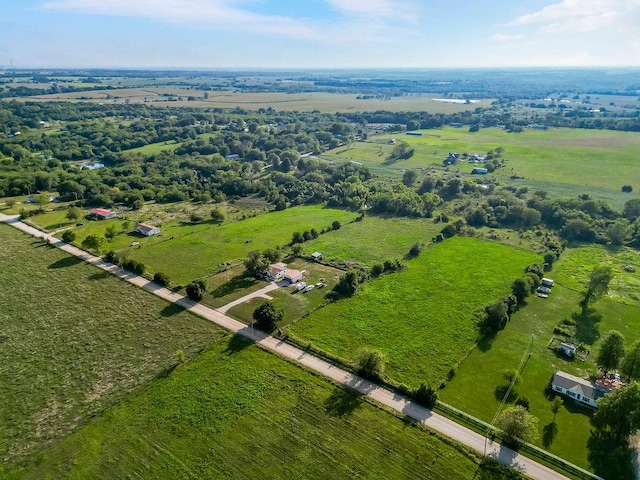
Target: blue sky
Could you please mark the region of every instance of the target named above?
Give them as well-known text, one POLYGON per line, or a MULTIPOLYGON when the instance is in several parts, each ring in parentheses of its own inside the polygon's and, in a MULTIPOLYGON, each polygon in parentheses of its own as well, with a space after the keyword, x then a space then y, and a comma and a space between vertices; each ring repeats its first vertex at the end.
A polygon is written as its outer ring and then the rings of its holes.
POLYGON ((302 68, 393 67, 402 68, 541 66, 640 66, 640 0, 228 0, 0 0, 0 64, 20 67, 249 68, 253 67, 302 68))

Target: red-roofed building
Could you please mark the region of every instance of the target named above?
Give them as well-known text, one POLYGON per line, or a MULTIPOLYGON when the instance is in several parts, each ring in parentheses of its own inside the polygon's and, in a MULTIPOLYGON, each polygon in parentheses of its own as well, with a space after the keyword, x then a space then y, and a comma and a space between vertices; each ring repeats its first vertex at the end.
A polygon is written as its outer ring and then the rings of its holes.
POLYGON ((94 208, 96 209, 91 210, 87 216, 87 217, 91 219, 102 220, 108 219, 116 217, 117 213, 107 209, 98 208, 94 208))

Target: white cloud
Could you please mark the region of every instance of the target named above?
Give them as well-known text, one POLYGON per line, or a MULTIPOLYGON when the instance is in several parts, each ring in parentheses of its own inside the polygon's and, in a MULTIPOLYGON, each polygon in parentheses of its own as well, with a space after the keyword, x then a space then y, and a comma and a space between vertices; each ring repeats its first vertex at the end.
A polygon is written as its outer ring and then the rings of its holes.
POLYGON ((399 20, 413 22, 417 20, 418 13, 422 8, 417 2, 405 0, 325 0, 331 7, 343 14, 370 17, 384 18, 390 21, 399 20))
POLYGON ((514 34, 512 35, 500 33, 496 33, 490 38, 494 41, 499 42, 506 42, 522 40, 525 36, 521 34, 514 34))
POLYGON ((245 9, 238 8, 237 4, 246 3, 236 0, 55 0, 42 3, 42 8, 90 14, 136 17, 158 19, 171 22, 188 23, 196 25, 214 25, 231 29, 239 29, 256 33, 276 33, 284 36, 301 38, 314 36, 314 29, 303 19, 297 19, 290 17, 257 14, 245 9))

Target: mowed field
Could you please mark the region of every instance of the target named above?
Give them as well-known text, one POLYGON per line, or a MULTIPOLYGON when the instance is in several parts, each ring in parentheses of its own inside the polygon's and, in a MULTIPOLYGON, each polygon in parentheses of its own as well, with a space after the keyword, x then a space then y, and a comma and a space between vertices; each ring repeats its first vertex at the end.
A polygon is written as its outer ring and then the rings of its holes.
MULTIPOLYGON (((469 133, 467 128, 446 128, 435 130, 422 130, 423 136, 411 136, 399 134, 372 136, 364 143, 355 143, 349 148, 343 147, 324 153, 323 157, 331 160, 358 161, 379 172, 398 174, 400 170, 441 166, 448 152, 484 154, 501 146, 504 150, 503 158, 507 160, 507 166, 491 174, 507 180, 512 176, 524 177, 514 182, 546 191, 553 195, 572 196, 584 193, 606 200, 619 207, 633 195, 621 193, 621 186, 631 184, 635 192, 639 191, 637 152, 640 148, 640 133, 599 130, 557 128, 541 131, 526 129, 523 133, 513 134, 497 128, 482 129, 475 133, 469 133), (389 142, 392 138, 405 141, 415 148, 415 155, 407 160, 389 162, 388 157, 394 147, 389 142)), ((449 169, 471 172, 472 166, 462 161, 449 169)))
POLYGON ((339 221, 343 224, 350 222, 358 215, 354 212, 313 206, 304 206, 268 213, 243 220, 219 225, 208 224, 194 226, 171 223, 163 225, 162 240, 147 245, 142 248, 129 250, 131 257, 143 262, 152 271, 164 271, 175 283, 184 284, 195 279, 210 275, 218 270, 223 262, 244 259, 249 251, 283 246, 290 242, 294 232, 301 232, 315 228, 319 231, 330 227, 333 221, 339 221))
MULTIPOLYGON (((546 388, 554 372, 562 370, 585 378, 598 370, 595 361, 602 339, 611 329, 622 332, 628 347, 640 338, 640 302, 632 297, 632 292, 637 294, 637 273, 625 272, 621 267, 621 262, 639 267, 640 259, 635 251, 628 249, 610 251, 603 247, 591 246, 567 250, 546 276, 553 278, 557 283, 548 299, 528 298, 526 306, 516 313, 503 331, 499 332, 496 337, 480 344, 461 365, 454 378, 440 394, 442 400, 486 421, 490 421, 500 403, 505 382, 501 375, 504 370, 517 368, 533 337, 533 351, 522 373, 522 384, 516 388, 517 393, 530 399, 531 413, 539 418, 540 446, 584 468, 594 469, 588 458, 595 453, 588 448, 591 428, 590 421, 591 409, 578 407, 565 399, 565 405, 558 414, 555 431, 550 425, 554 417, 550 409, 551 397, 547 395, 546 388), (593 304, 593 310, 585 318, 580 315, 579 302, 592 268, 600 264, 611 265, 615 273, 610 294, 593 304), (572 361, 548 348, 554 329, 562 319, 575 319, 578 325, 573 342, 584 344, 591 352, 584 362, 578 360, 572 361), (630 256, 636 257, 632 263, 630 256)), ((596 472, 606 477, 606 472, 596 468, 596 472)))
POLYGON ((454 447, 420 428, 412 425, 301 369, 253 346, 239 337, 226 337, 192 361, 180 366, 167 377, 158 380, 139 393, 50 449, 32 466, 8 476, 23 479, 64 478, 83 479, 158 478, 292 479, 362 478, 469 479, 521 478, 516 473, 502 474, 489 467, 479 467, 479 457, 454 447))
POLYGON ((282 111, 310 111, 317 110, 323 113, 382 110, 395 112, 408 111, 427 111, 431 113, 453 113, 474 110, 479 107, 488 107, 491 103, 492 99, 484 99, 472 104, 456 103, 437 100, 438 95, 422 94, 409 95, 384 99, 358 99, 356 94, 340 94, 320 92, 292 93, 266 92, 207 91, 174 87, 151 87, 149 88, 130 88, 58 94, 47 94, 24 98, 23 101, 85 101, 109 103, 148 103, 158 106, 180 107, 180 106, 254 110, 271 108, 282 111), (189 101, 187 97, 194 97, 189 101))
POLYGON ((177 350, 182 350, 188 359, 220 337, 222 331, 210 323, 172 307, 161 300, 7 226, 0 225, 0 330, 0 342, 3 358, 0 368, 0 461, 15 465, 82 426, 92 417, 115 405, 147 383, 177 365, 177 350))
POLYGON ((437 385, 445 379, 448 371, 460 362, 478 337, 478 319, 485 306, 510 292, 509 288, 514 279, 520 277, 526 265, 539 260, 538 256, 528 251, 474 238, 455 237, 428 248, 416 259, 409 261, 406 271, 384 276, 366 283, 354 297, 338 301, 312 313, 292 326, 291 333, 304 342, 311 342, 317 347, 350 361, 360 347, 370 347, 384 354, 387 361, 387 373, 392 379, 414 388, 427 381, 437 385))
POLYGON ((433 237, 438 234, 443 227, 442 223, 434 223, 433 219, 415 219, 374 215, 367 215, 361 221, 342 226, 339 230, 332 231, 315 239, 302 244, 304 254, 309 255, 317 251, 322 253, 325 261, 348 265, 352 262, 368 266, 388 260, 401 259, 408 253, 412 245, 417 242, 429 243, 433 237))

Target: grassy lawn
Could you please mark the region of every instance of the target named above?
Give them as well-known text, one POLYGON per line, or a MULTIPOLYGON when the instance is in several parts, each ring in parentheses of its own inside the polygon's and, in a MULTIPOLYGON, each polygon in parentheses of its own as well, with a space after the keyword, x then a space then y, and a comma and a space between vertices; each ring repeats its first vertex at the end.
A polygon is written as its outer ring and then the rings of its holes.
POLYGON ((355 213, 318 206, 304 206, 266 214, 222 225, 204 224, 194 226, 180 224, 173 222, 163 225, 163 238, 131 251, 131 256, 143 262, 152 271, 164 271, 176 284, 185 284, 195 279, 213 274, 226 262, 245 258, 249 251, 258 250, 285 245, 290 241, 295 230, 300 232, 314 228, 320 230, 328 227, 335 219, 345 224, 357 217, 355 213))
POLYGON ((292 479, 360 478, 475 479, 512 478, 478 466, 479 457, 460 450, 418 427, 414 426, 295 366, 257 348, 237 336, 224 339, 191 361, 181 366, 51 448, 34 463, 8 477, 26 479, 71 478, 76 479, 165 478, 292 479))
POLYGON ((342 226, 339 230, 329 232, 316 239, 302 244, 303 250, 306 255, 311 255, 314 251, 322 252, 324 260, 337 264, 349 265, 355 263, 371 266, 375 263, 380 263, 386 260, 401 259, 406 255, 413 244, 417 242, 429 243, 432 237, 439 233, 444 225, 434 223, 433 219, 421 219, 397 218, 372 215, 366 215, 362 221, 342 226))
MULTIPOLYGON (((326 295, 338 282, 340 277, 344 272, 334 268, 312 262, 307 262, 301 259, 288 263, 290 269, 305 270, 304 282, 315 285, 322 281, 326 286, 314 289, 308 292, 296 291, 294 286, 284 286, 267 294, 273 299, 274 304, 283 310, 285 314, 283 319, 277 326, 282 327, 298 320, 305 315, 321 306, 325 300, 326 295)), ((261 303, 268 301, 263 298, 255 298, 231 308, 227 314, 247 324, 253 323, 253 312, 261 303)))
MULTIPOLYGON (((527 130, 519 134, 512 134, 496 128, 483 129, 475 133, 469 133, 468 129, 445 128, 437 130, 424 130, 421 137, 396 134, 373 136, 366 143, 354 143, 350 148, 340 147, 322 155, 329 160, 359 161, 376 171, 395 174, 404 169, 410 168, 417 169, 441 165, 448 152, 483 154, 498 147, 504 148, 504 157, 509 164, 493 174, 508 180, 513 174, 523 178, 517 184, 528 185, 532 188, 547 190, 554 195, 573 196, 582 193, 588 193, 595 197, 605 199, 620 208, 631 196, 620 193, 621 187, 635 178, 637 152, 640 145, 640 136, 631 132, 559 128, 553 128, 546 131, 527 130), (407 160, 389 162, 387 158, 393 146, 388 143, 392 138, 405 141, 415 148, 415 155, 407 160)), ((451 169, 469 172, 472 165, 462 162, 451 169)), ((640 185, 633 184, 634 191, 640 189, 640 185)))
POLYGON ((620 270, 615 270, 616 277, 612 283, 612 295, 595 302, 593 311, 585 318, 577 317, 578 323, 575 341, 587 345, 591 351, 585 362, 567 360, 547 347, 552 337, 554 328, 562 318, 573 318, 579 311, 580 292, 586 284, 591 268, 599 263, 616 263, 631 253, 625 249, 617 253, 609 253, 606 248, 592 246, 567 250, 548 276, 559 280, 548 299, 530 298, 527 306, 515 314, 506 328, 490 341, 482 342, 462 364, 455 377, 441 393, 442 400, 486 421, 491 420, 501 400, 501 388, 505 383, 500 374, 504 369, 517 367, 523 354, 527 349, 533 332, 534 337, 533 352, 522 373, 523 383, 517 387, 517 394, 526 396, 530 401, 532 414, 539 418, 540 439, 537 443, 551 452, 585 468, 589 468, 587 445, 590 433, 590 409, 576 407, 568 401, 557 417, 557 432, 555 436, 549 433, 553 416, 545 389, 554 372, 560 370, 584 377, 598 370, 594 363, 602 336, 612 329, 620 330, 629 346, 640 338, 639 304, 626 296, 635 277, 620 270))
POLYGON ((387 358, 387 373, 395 380, 416 388, 423 380, 439 385, 450 369, 458 364, 472 346, 478 335, 477 315, 487 305, 508 293, 510 284, 522 274, 524 267, 540 258, 531 252, 480 239, 456 237, 426 249, 420 257, 409 262, 407 270, 370 281, 352 298, 339 301, 317 311, 292 326, 291 333, 300 339, 346 359, 352 359, 355 352, 362 347, 372 347, 382 352, 387 358))
POLYGON ((188 359, 221 336, 221 331, 212 324, 170 306, 161 300, 53 248, 48 247, 8 226, 0 224, 0 241, 3 253, 0 257, 0 294, 0 342, 4 356, 0 369, 0 433, 0 463, 16 464, 85 424, 89 419, 116 404, 177 363, 176 350, 183 350, 188 359))

